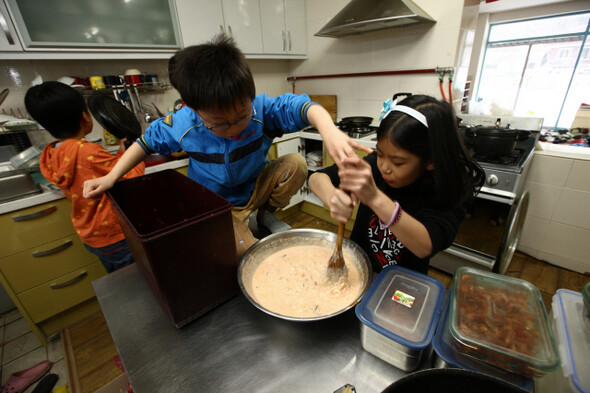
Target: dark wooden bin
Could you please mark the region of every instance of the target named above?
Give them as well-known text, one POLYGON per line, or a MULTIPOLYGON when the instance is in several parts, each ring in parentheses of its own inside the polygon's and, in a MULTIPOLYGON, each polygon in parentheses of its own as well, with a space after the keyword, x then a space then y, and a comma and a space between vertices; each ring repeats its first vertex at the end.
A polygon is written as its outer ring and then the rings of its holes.
POLYGON ((147 281, 152 291, 175 327, 180 328, 238 293, 237 272, 237 260, 231 213, 232 206, 227 200, 173 169, 159 172, 118 182, 107 194, 114 207, 138 267, 147 281))

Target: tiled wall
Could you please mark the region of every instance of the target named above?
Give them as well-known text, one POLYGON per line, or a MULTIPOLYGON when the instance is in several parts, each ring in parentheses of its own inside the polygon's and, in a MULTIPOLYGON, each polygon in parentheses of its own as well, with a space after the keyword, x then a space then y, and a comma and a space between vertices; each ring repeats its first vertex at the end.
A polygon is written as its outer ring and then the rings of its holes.
POLYGON ((542 154, 535 154, 525 185, 530 194, 530 205, 518 249, 539 259, 582 273, 590 272, 590 159, 574 159, 542 154))
MULTIPOLYGON (((154 73, 158 75, 160 80, 167 82, 167 60, 106 60, 95 59, 91 60, 6 60, 0 61, 0 89, 9 88, 10 92, 5 101, 0 107, 0 114, 3 110, 10 114, 11 109, 18 117, 18 108, 24 116, 24 97, 33 80, 39 75, 45 81, 56 80, 63 76, 76 76, 87 77, 95 75, 120 75, 130 68, 136 68, 147 74, 154 73)), ((265 92, 270 95, 277 95, 285 93, 290 87, 285 79, 288 67, 286 60, 248 60, 254 76, 258 92, 265 92)), ((178 92, 171 88, 164 91, 141 93, 142 104, 148 109, 153 102, 162 112, 171 111, 175 100, 179 98, 178 92)), ((86 138, 90 140, 101 138, 103 133, 101 126, 95 122, 93 132, 86 138)), ((34 143, 47 143, 53 139, 47 132, 37 134, 34 143)), ((140 121, 144 129, 150 124, 140 121)))
MULTIPOLYGON (((415 2, 436 20, 436 24, 422 24, 364 33, 360 35, 332 38, 314 36, 331 18, 347 4, 349 0, 317 0, 307 1, 308 61, 291 61, 290 75, 298 76, 407 70, 454 66, 458 63, 457 52, 463 8, 463 0, 416 0, 415 2)), ((295 92, 311 94, 336 94, 338 102, 337 117, 354 116, 371 116, 377 120, 384 100, 399 92, 406 92, 428 94, 440 98, 438 73, 403 75, 312 79, 296 81, 295 92)))

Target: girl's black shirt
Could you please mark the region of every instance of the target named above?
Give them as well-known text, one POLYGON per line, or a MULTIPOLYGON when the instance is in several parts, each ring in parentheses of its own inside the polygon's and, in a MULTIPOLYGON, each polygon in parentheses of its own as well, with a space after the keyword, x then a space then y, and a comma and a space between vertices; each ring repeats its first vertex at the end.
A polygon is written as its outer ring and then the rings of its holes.
MULTIPOLYGON (((437 207, 435 199, 433 182, 431 177, 428 173, 419 180, 408 186, 396 189, 389 186, 383 179, 377 167, 377 156, 375 152, 363 158, 371 165, 376 185, 391 199, 399 203, 404 213, 411 215, 425 226, 431 238, 433 249, 431 256, 451 245, 457 233, 459 226, 465 215, 465 207, 445 208, 437 207)), ((378 272, 386 266, 396 264, 427 274, 430 257, 424 258, 419 258, 406 248, 388 228, 384 229, 380 227, 378 216, 367 206, 360 203, 350 239, 357 243, 368 255, 371 261, 374 271, 378 272)), ((336 188, 339 184, 338 167, 334 165, 319 171, 328 175, 336 188)))

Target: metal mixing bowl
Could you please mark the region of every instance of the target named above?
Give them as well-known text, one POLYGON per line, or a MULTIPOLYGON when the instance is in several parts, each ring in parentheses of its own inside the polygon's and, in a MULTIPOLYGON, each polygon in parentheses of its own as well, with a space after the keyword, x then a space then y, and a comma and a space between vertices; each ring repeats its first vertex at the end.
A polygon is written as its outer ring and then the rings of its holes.
POLYGON ((252 293, 252 278, 260 263, 270 255, 281 250, 297 246, 318 246, 334 250, 336 239, 336 234, 328 231, 313 229, 294 229, 287 231, 273 234, 261 240, 254 245, 242 256, 238 268, 238 280, 240 288, 248 300, 255 306, 264 312, 275 317, 293 321, 312 321, 326 319, 342 313, 355 306, 362 298, 372 283, 372 271, 369 259, 365 252, 355 243, 348 239, 343 239, 343 253, 348 252, 355 256, 356 262, 354 267, 359 271, 359 275, 362 281, 361 290, 358 297, 353 302, 337 312, 321 316, 307 317, 296 317, 279 314, 259 305, 252 293))

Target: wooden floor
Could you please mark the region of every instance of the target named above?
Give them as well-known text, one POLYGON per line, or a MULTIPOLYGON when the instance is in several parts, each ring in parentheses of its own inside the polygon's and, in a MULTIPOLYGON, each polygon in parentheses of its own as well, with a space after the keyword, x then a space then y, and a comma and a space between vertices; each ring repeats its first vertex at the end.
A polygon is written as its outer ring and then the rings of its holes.
MULTIPOLYGON (((72 393, 92 393, 122 373, 115 365, 113 360, 117 352, 102 313, 98 313, 83 321, 63 331, 62 338, 70 375, 70 389, 72 393)), ((557 289, 565 288, 580 292, 585 284, 590 281, 590 277, 545 263, 517 251, 506 275, 529 281, 540 290, 547 310, 551 309, 551 299, 557 289)), ((312 228, 321 229, 336 232, 337 226, 302 212, 295 212, 282 219, 294 228, 312 228)), ((452 280, 452 275, 430 268, 429 275, 438 279, 448 288, 452 280)), ((345 236, 349 235, 348 230, 345 236)))

